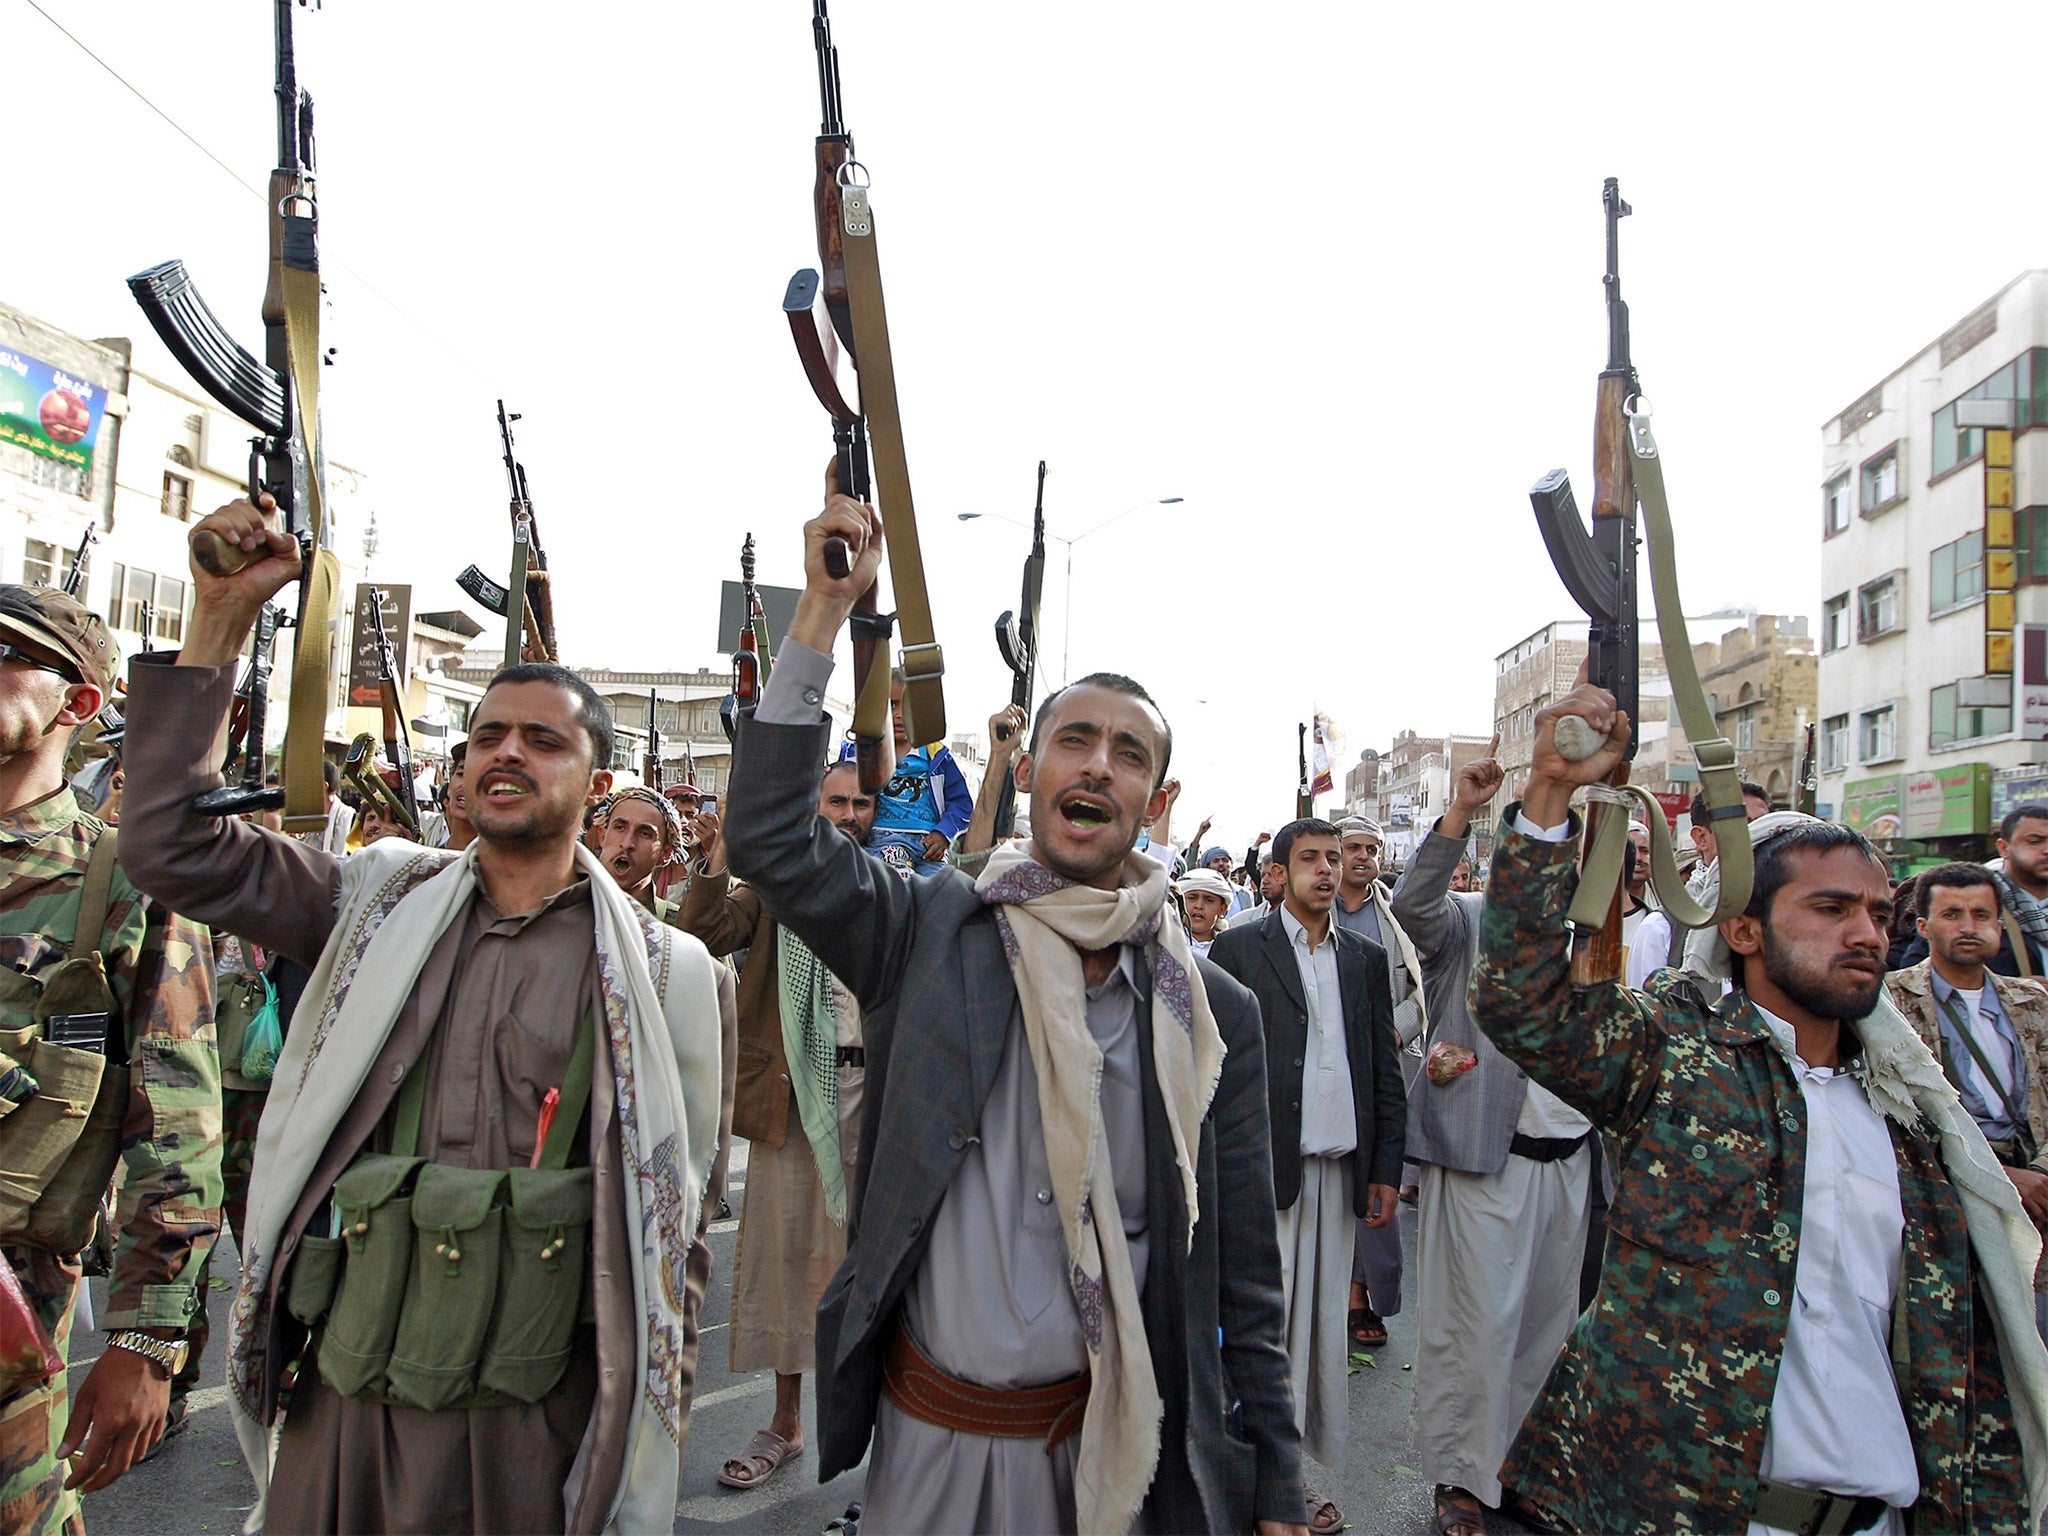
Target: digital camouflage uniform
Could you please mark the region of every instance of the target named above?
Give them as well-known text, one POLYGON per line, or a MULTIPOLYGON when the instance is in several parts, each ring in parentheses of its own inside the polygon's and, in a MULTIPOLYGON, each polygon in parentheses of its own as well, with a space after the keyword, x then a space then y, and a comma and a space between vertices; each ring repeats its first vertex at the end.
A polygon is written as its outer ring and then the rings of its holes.
MULTIPOLYGON (((221 1193, 221 1103, 213 1027, 213 965, 206 929, 166 913, 116 872, 101 949, 126 1040, 130 1083, 119 1157, 126 1170, 119 1201, 119 1230, 108 1306, 98 1320, 104 1329, 185 1327, 195 1306, 194 1277, 216 1234, 221 1193)), ((40 974, 66 959, 86 864, 104 824, 80 811, 68 787, 16 814, 0 818, 0 963, 21 973, 40 974)), ((62 1490, 64 1470, 53 1457, 69 1416, 66 1382, 63 1378, 0 1400, 0 1531, 56 1530, 76 1517, 77 1497, 62 1490)), ((66 1355, 79 1271, 76 1258, 0 1242, 61 1353, 66 1355)))
MULTIPOLYGON (((1494 852, 1469 1002, 1473 1016, 1502 1052, 1617 1139, 1621 1153, 1599 1295, 1580 1321, 1509 1453, 1501 1475, 1558 1523, 1581 1532, 1742 1532, 1752 1500, 1794 1293, 1805 1167, 1806 1105, 1787 1059, 1741 991, 1710 1008, 1692 979, 1670 968, 1654 973, 1644 994, 1615 983, 1572 989, 1565 915, 1576 887, 1576 837, 1559 844, 1530 839, 1508 828, 1494 852)), ((1907 1238, 1901 1294, 1908 1311, 1907 1415, 1922 1490, 1906 1521, 1914 1532, 2013 1532, 2022 1528, 2025 1481, 1987 1302, 1975 1284, 1961 1201, 1950 1190, 1932 1134, 1886 1120, 1895 1150, 1907 1238)))

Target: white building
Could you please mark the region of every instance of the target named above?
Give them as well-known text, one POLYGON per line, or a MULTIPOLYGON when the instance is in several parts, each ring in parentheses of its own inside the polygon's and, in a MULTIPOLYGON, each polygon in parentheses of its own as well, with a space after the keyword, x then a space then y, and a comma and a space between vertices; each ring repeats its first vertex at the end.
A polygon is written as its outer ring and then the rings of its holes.
POLYGON ((2048 438, 2030 429, 2048 425, 2048 269, 2025 272, 1878 383, 1822 428, 1821 473, 1823 598, 1820 625, 1821 809, 1916 859, 1979 853, 2006 805, 2048 793, 2048 767, 2048 748, 2017 733, 2010 678, 1986 676, 1986 477, 1982 432, 1955 426, 1958 399, 2013 401, 2017 620, 2021 625, 2048 621, 2048 438))

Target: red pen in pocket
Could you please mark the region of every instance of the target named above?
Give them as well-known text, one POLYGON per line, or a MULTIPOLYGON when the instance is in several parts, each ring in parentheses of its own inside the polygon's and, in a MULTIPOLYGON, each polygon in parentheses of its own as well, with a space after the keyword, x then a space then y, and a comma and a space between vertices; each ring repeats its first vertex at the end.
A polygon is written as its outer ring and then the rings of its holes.
POLYGON ((544 1096, 538 1117, 534 1144, 529 1163, 529 1169, 538 1169, 545 1143, 551 1129, 560 1099, 559 1089, 551 1086, 544 1096))

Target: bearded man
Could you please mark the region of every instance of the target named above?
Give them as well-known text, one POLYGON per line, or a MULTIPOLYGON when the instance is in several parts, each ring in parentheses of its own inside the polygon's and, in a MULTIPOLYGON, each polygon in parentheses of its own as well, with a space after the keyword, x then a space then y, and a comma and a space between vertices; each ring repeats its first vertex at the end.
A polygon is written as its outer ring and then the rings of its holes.
POLYGON ((269 1489, 272 1530, 665 1530, 674 1520, 682 1424, 683 1266, 718 1126, 718 1004, 710 957, 622 895, 577 841, 585 808, 608 790, 613 727, 602 699, 578 676, 550 663, 513 666, 494 677, 471 718, 467 771, 476 844, 457 856, 390 837, 343 861, 250 823, 195 814, 193 796, 221 784, 216 743, 233 694, 235 663, 261 605, 302 572, 298 544, 268 524, 263 510, 239 500, 200 524, 255 558, 225 579, 194 566, 196 606, 183 651, 140 662, 129 694, 131 792, 124 858, 140 886, 314 971, 278 1065, 259 1131, 239 1292, 231 1316, 230 1379, 245 1453, 261 1473, 287 1373, 295 1371, 269 1489))
MULTIPOLYGON (((795 935, 781 931, 752 888, 731 881, 720 818, 708 812, 697 817, 698 859, 677 922, 719 956, 747 952, 738 992, 737 1060, 732 1124, 750 1143, 748 1178, 736 1246, 729 1339, 730 1367, 736 1376, 771 1368, 777 1376, 772 1420, 720 1467, 719 1483, 743 1491, 758 1487, 802 1450, 801 1397, 803 1374, 816 1369, 815 1334, 818 1299, 845 1253, 846 1191, 853 1181, 854 1137, 865 1069, 858 1002, 795 935)), ((875 823, 877 799, 861 789, 855 765, 839 762, 825 769, 817 790, 816 811, 855 846, 864 846, 875 823)))
MULTIPOLYGON (((1584 684, 1537 714, 1530 777, 1495 846, 1470 999, 1474 1015, 1501 1051, 1615 1139, 1620 1161, 1598 1302, 1583 1315, 1509 1454, 1503 1475, 1548 1522, 1581 1531, 1886 1531, 2035 1532, 2048 1486, 2048 1359, 2034 1325, 2031 1280, 2041 1244, 2013 1186, 1926 1047, 1883 994, 1892 898, 1884 864, 1860 833, 1793 813, 1766 814, 1746 829, 1755 847, 1753 892, 1743 913, 1693 937, 1686 972, 1661 971, 1646 995, 1616 980, 1573 986, 1566 912, 1577 886, 1572 793, 1604 779, 1622 761, 1631 726, 1607 692, 1584 684), (1568 714, 1587 721, 1604 745, 1579 763, 1557 752, 1555 723, 1568 714)), ((1719 869, 1701 896, 1715 905, 1719 869)))
POLYGON ((1166 869, 1134 851, 1139 830, 1161 812, 1172 735, 1151 699, 1127 677, 1092 674, 1043 702, 1013 780, 1030 807, 1030 843, 996 849, 978 879, 950 870, 902 882, 814 814, 815 774, 830 731, 820 709, 837 634, 880 565, 882 524, 871 508, 832 491, 806 530, 806 587, 755 718, 739 725, 729 836, 735 870, 861 1001, 869 1077, 846 1255, 818 1309, 820 1476, 830 1478, 870 1454, 864 1527, 879 1531, 1091 1532, 1158 1531, 1303 1532, 1300 1448, 1289 1392, 1260 1023, 1249 993, 1189 951, 1179 925, 1165 920, 1166 869), (845 539, 853 558, 845 577, 827 571, 827 539, 845 539))

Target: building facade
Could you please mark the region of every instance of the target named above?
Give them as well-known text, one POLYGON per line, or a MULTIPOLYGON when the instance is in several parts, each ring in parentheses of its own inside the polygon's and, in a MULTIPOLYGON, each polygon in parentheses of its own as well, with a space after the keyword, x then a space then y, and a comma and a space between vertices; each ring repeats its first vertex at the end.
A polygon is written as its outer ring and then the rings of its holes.
MULTIPOLYGON (((1806 618, 1759 614, 1715 641, 1694 646, 1694 660, 1721 735, 1733 742, 1742 777, 1765 788, 1774 808, 1792 808, 1797 795, 1806 727, 1817 719, 1818 659, 1806 618)), ((1666 739, 1683 740, 1683 727, 1674 717, 1666 739)))
POLYGON ((2025 736, 2025 703, 2011 677, 1987 666, 1987 633, 2048 623, 2048 430, 2048 362, 2048 270, 2024 272, 1877 383, 1821 429, 1822 599, 1819 641, 1822 810, 1888 845, 1906 870, 1944 857, 1982 855, 2006 805, 2048 794, 2048 747, 2025 736), (2008 417, 2015 432, 2011 465, 1986 465, 1984 431, 1959 422, 1988 403, 2008 417), (2011 506, 2012 556, 1986 546, 1987 496, 2011 506))

